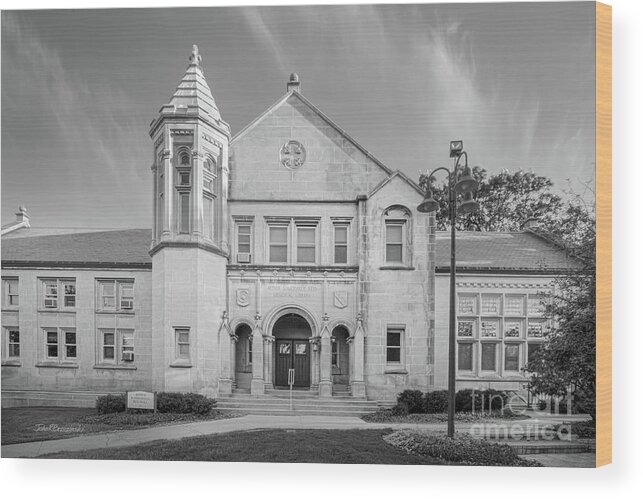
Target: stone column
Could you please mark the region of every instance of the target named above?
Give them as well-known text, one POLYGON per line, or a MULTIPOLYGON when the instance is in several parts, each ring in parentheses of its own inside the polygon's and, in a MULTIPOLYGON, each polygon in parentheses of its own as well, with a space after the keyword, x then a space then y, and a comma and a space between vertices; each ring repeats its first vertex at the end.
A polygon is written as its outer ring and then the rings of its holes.
POLYGON ((219 395, 230 395, 232 392, 232 386, 233 382, 232 375, 232 369, 233 369, 231 352, 233 343, 232 338, 233 334, 230 329, 228 322, 228 316, 227 311, 223 311, 222 322, 219 331, 219 355, 221 366, 218 387, 219 395))
POLYGON ((319 336, 315 337, 311 337, 309 340, 311 347, 311 389, 315 390, 319 388, 319 336))
POLYGON ((366 396, 364 380, 364 345, 365 333, 363 327, 363 321, 361 313, 357 316, 357 327, 354 336, 352 337, 353 355, 353 369, 351 379, 351 393, 353 397, 358 397, 362 398, 366 396))
POLYGON ((264 389, 273 389, 273 346, 275 338, 271 335, 264 335, 263 339, 264 343, 264 348, 263 352, 264 358, 264 389))
POLYGON ((329 317, 325 314, 323 318, 323 325, 320 337, 320 353, 319 357, 320 367, 320 372, 319 393, 320 397, 332 397, 331 364, 331 335, 328 326, 329 317))
POLYGON ((263 395, 265 392, 264 388, 263 367, 264 362, 263 355, 263 334, 261 324, 261 317, 258 312, 255 316, 255 326, 252 335, 252 345, 253 349, 251 391, 251 395, 263 395))

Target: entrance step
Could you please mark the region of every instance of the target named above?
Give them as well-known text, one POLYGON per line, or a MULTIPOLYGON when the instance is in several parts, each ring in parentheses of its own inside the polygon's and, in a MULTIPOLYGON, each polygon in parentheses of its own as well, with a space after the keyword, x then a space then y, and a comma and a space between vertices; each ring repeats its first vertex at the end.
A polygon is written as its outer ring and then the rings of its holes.
POLYGON ((297 415, 359 416, 377 411, 380 406, 377 401, 369 401, 365 399, 354 398, 349 396, 321 398, 314 392, 302 392, 307 395, 296 396, 293 390, 292 409, 290 405, 289 392, 278 390, 267 390, 267 393, 261 396, 252 396, 248 393, 234 392, 230 397, 220 397, 217 401, 217 409, 226 412, 242 412, 250 414, 297 415))

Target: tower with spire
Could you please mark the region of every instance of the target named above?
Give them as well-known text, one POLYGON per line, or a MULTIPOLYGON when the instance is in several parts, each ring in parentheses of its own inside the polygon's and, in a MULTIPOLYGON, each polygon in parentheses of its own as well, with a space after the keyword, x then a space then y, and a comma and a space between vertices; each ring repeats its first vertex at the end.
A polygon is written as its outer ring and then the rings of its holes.
POLYGON ((226 307, 226 267, 229 250, 227 237, 228 155, 231 128, 222 118, 204 74, 198 47, 194 44, 186 71, 169 102, 161 107, 159 114, 151 123, 149 132, 153 142, 153 160, 152 164, 154 221, 151 251, 153 262, 152 332, 154 377, 157 390, 214 393, 217 386, 218 371, 216 334, 222 314, 226 307))

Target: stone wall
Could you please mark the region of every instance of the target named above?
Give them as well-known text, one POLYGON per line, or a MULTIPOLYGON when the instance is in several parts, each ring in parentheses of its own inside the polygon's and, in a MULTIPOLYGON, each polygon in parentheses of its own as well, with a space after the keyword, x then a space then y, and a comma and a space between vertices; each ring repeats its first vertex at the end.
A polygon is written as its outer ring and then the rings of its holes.
POLYGON ((151 310, 151 271, 144 271, 107 269, 103 270, 3 269, 3 277, 19 277, 20 305, 18 310, 2 309, 3 341, 7 327, 18 326, 20 331, 20 359, 7 359, 6 344, 3 345, 2 374, 2 394, 3 406, 31 404, 44 404, 93 405, 96 394, 119 392, 130 390, 148 390, 152 388, 151 310), (134 329, 134 361, 131 365, 111 366, 100 363, 98 328, 134 329), (97 279, 132 279, 134 283, 134 311, 121 313, 97 311, 97 279), (46 310, 43 305, 41 278, 74 278, 76 282, 76 306, 65 310, 46 310), (43 328, 76 328, 77 356, 74 361, 56 362, 46 358, 43 328), (57 392, 52 401, 51 392, 57 392))

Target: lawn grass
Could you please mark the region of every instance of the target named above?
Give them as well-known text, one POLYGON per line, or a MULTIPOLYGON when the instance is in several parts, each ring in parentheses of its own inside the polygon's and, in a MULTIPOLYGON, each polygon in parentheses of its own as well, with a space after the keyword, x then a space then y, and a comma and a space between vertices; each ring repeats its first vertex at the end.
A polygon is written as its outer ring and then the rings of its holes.
POLYGON ((50 454, 41 457, 67 459, 191 461, 242 462, 301 463, 360 464, 410 464, 415 465, 438 464, 447 464, 440 459, 409 454, 385 442, 382 437, 392 430, 257 430, 187 438, 179 440, 163 440, 129 447, 96 449, 92 450, 50 454))
POLYGON ((235 417, 235 414, 222 414, 215 410, 207 416, 198 416, 190 414, 134 414, 118 413, 102 415, 97 415, 95 408, 31 407, 2 409, 1 416, 1 445, 75 437, 87 434, 111 431, 138 429, 153 426, 235 417))

